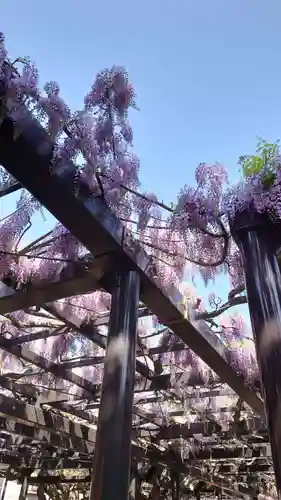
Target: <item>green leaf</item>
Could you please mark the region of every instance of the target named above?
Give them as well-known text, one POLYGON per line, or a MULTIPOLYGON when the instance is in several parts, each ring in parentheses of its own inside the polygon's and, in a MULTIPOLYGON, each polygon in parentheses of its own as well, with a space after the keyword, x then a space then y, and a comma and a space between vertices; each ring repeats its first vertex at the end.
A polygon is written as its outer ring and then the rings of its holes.
POLYGON ((269 166, 269 170, 268 174, 266 174, 264 179, 265 183, 265 187, 269 187, 271 185, 275 178, 272 173, 274 170, 274 161, 275 157, 279 152, 280 139, 274 143, 270 143, 259 137, 256 149, 256 155, 252 155, 244 156, 240 157, 239 163, 241 164, 244 177, 246 178, 259 172, 268 165, 269 166))
POLYGON ((275 173, 271 171, 267 171, 263 176, 262 179, 263 187, 264 185, 265 189, 269 189, 273 184, 275 180, 276 176, 276 174, 275 173))

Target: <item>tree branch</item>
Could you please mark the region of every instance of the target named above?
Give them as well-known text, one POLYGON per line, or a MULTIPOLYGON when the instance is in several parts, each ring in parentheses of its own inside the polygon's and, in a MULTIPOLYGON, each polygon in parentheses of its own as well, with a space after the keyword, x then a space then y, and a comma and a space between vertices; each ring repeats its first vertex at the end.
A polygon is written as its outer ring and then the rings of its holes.
POLYGON ((230 308, 239 305, 248 303, 247 302, 247 297, 245 296, 236 296, 238 297, 234 297, 226 302, 219 308, 211 312, 205 311, 202 313, 198 314, 197 318, 195 319, 201 319, 208 320, 216 317, 220 315, 230 308))

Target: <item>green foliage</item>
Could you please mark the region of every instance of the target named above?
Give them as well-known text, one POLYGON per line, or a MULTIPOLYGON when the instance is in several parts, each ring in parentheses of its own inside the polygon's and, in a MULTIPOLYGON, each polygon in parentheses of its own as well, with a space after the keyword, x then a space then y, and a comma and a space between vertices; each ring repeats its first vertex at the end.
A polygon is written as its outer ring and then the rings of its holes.
POLYGON ((242 168, 243 177, 246 178, 251 175, 259 173, 264 168, 263 178, 262 178, 265 188, 269 188, 273 183, 275 179, 276 174, 275 174, 277 166, 276 163, 276 157, 279 153, 280 149, 280 141, 278 140, 274 143, 270 143, 259 137, 255 155, 249 155, 243 156, 239 158, 239 162, 242 168))

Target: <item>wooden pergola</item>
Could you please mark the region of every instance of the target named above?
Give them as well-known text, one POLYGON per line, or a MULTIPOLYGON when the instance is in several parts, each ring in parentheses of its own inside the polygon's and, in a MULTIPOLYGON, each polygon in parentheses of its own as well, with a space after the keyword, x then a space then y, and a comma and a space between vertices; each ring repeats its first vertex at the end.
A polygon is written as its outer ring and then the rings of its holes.
MULTIPOLYGON (((83 494, 87 497, 100 430, 97 425, 99 409, 102 404, 102 386, 77 373, 77 368, 102 366, 108 362, 107 339, 100 329, 107 328, 110 316, 109 308, 98 316, 89 314, 87 321, 82 321, 61 299, 100 291, 113 294, 116 277, 130 272, 139 279, 139 297, 137 301, 138 320, 154 315, 167 330, 176 336, 172 346, 161 345, 149 348, 138 338, 136 352, 136 378, 132 372, 126 384, 134 386, 132 428, 118 431, 131 439, 130 495, 136 499, 159 493, 173 499, 190 496, 256 498, 274 479, 270 445, 259 381, 249 385, 229 361, 228 350, 203 319, 198 321, 191 310, 186 315, 181 294, 176 288, 167 296, 154 278, 154 259, 144 250, 141 244, 111 211, 102 197, 93 197, 86 183, 78 179, 73 190, 75 167, 71 162, 62 162, 54 171, 50 170, 54 146, 43 127, 28 111, 19 136, 15 139, 16 118, 12 117, 3 102, 0 129, 0 163, 15 180, 1 187, 0 196, 25 188, 67 228, 90 252, 75 262, 58 262, 56 276, 50 280, 22 286, 11 273, 1 277, 0 312, 3 318, 0 340, 0 348, 15 360, 15 370, 3 369, 0 378, 1 391, 0 396, 0 472, 6 479, 19 481, 22 485, 21 499, 26 498, 28 486, 37 485, 39 499, 54 486, 72 483, 83 487, 83 494), (55 362, 33 350, 34 341, 63 333, 85 339, 93 348, 93 353, 74 359, 68 354, 55 362), (205 362, 216 376, 207 383, 197 374, 171 371, 170 367, 146 362, 166 352, 181 352, 189 348, 205 362), (47 325, 44 330, 35 328, 39 313, 44 316, 47 325), (18 336, 13 336, 7 328, 8 323, 17 328, 18 336), (22 316, 18 318, 12 313, 23 310, 22 316)), ((42 258, 48 253, 49 235, 25 249, 25 255, 34 256, 39 250, 42 258)))

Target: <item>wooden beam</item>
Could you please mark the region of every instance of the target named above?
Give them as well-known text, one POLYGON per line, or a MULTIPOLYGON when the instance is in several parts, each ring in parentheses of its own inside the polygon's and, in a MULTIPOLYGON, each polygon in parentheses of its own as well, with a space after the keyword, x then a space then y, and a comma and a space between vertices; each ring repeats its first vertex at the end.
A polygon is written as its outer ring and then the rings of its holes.
POLYGON ((159 318, 160 322, 173 330, 175 334, 201 358, 252 408, 261 415, 265 414, 263 402, 257 393, 246 385, 243 379, 227 361, 226 348, 204 322, 190 321, 185 315, 182 304, 183 298, 177 289, 171 290, 169 297, 158 285, 154 277, 154 265, 151 258, 110 210, 103 199, 93 196, 87 184, 77 178, 77 168, 70 162, 62 162, 50 171, 54 148, 47 133, 36 119, 26 109, 26 120, 20 127, 21 135, 15 140, 14 128, 17 127, 16 119, 12 120, 8 113, 3 118, 0 128, 0 162, 9 173, 28 190, 94 255, 107 255, 110 259, 113 267, 132 266, 139 271, 141 282, 141 300, 159 318))
POLYGON ((12 346, 9 345, 9 340, 3 337, 0 337, 0 348, 15 356, 31 363, 46 371, 51 373, 57 377, 67 381, 82 389, 77 395, 77 397, 83 397, 91 401, 99 391, 99 386, 93 384, 89 381, 77 375, 70 370, 63 368, 58 364, 47 359, 42 356, 37 354, 29 349, 26 345, 12 346))
MULTIPOLYGON (((100 335, 97 329, 97 325, 96 321, 84 322, 82 321, 76 316, 69 311, 65 314, 58 306, 58 305, 54 303, 52 304, 47 304, 44 308, 50 313, 58 319, 64 322, 66 325, 74 330, 78 330, 80 333, 103 349, 107 349, 106 348, 107 339, 100 335)), ((136 360, 136 371, 146 378, 150 378, 153 374, 153 373, 146 364, 142 363, 140 360, 136 360)), ((143 310, 139 309, 140 315, 139 317, 141 317, 143 310)))
POLYGON ((21 289, 15 289, 16 284, 12 278, 7 278, 0 282, 0 314, 7 314, 22 309, 27 309, 33 306, 39 307, 46 303, 61 299, 68 296, 79 295, 100 288, 99 281, 110 268, 111 263, 106 255, 100 258, 94 259, 90 266, 79 262, 75 265, 68 265, 62 271, 59 265, 57 279, 50 283, 46 280, 42 280, 41 284, 34 286, 29 283, 25 284, 21 289))
POLYGON ((18 401, 11 397, 0 394, 0 414, 2 418, 1 424, 1 428, 12 433, 25 436, 31 439, 47 441, 56 446, 63 448, 75 448, 79 447, 80 451, 93 452, 95 443, 96 432, 94 428, 76 423, 67 418, 35 406, 18 401))

